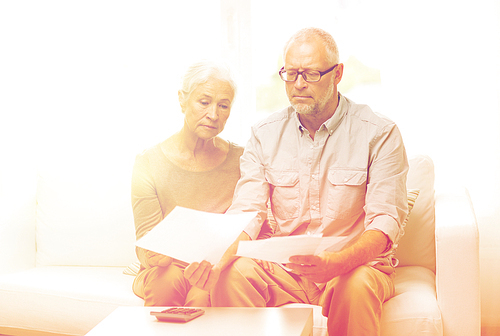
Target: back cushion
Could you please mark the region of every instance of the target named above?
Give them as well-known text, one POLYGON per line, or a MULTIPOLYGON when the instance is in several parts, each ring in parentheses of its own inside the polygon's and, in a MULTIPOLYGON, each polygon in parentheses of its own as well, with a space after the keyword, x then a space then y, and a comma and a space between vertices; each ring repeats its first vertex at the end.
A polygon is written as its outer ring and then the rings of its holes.
POLYGON ((37 248, 36 261, 39 266, 58 265, 91 266, 125 266, 135 259, 134 243, 135 236, 130 197, 131 174, 133 162, 133 156, 123 162, 113 162, 104 158, 93 158, 92 163, 78 162, 65 162, 47 167, 39 172, 37 195, 37 213, 36 230, 37 248))
POLYGON ((435 250, 435 216, 434 207, 435 203, 434 198, 434 166, 430 157, 421 155, 411 158, 409 161, 410 167, 408 175, 407 184, 407 189, 420 189, 419 195, 412 210, 406 227, 404 236, 400 240, 396 255, 400 262, 399 266, 406 266, 415 265, 425 267, 435 272, 436 257, 435 250))

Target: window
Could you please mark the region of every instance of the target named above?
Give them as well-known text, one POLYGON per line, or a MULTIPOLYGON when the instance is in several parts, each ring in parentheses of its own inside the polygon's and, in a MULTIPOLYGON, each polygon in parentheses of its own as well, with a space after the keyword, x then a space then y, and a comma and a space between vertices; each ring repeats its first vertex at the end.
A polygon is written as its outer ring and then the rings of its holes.
MULTIPOLYGON (((340 91, 356 101, 369 104, 375 108, 380 107, 382 103, 380 96, 381 86, 380 59, 382 52, 376 48, 380 38, 377 30, 380 25, 376 16, 371 15, 373 9, 370 1, 357 0, 343 1, 308 1, 306 7, 302 1, 292 0, 287 2, 259 0, 246 0, 236 2, 222 1, 222 7, 229 6, 233 12, 238 12, 239 26, 238 30, 243 34, 236 42, 240 46, 231 48, 245 52, 234 53, 235 59, 234 64, 245 72, 244 80, 237 83, 245 86, 238 96, 238 102, 245 101, 244 106, 238 105, 240 127, 227 128, 227 135, 244 144, 249 135, 249 126, 268 115, 289 105, 282 82, 278 75, 278 71, 283 64, 282 53, 284 45, 293 33, 302 28, 312 26, 324 29, 332 34, 339 47, 341 62, 346 65, 343 78, 339 86, 340 91), (365 21, 363 27, 372 22, 373 29, 369 31, 357 27, 360 20, 365 21), (237 130, 232 134, 228 134, 232 131, 237 130)), ((235 15, 231 15, 225 18, 234 24, 235 15)))

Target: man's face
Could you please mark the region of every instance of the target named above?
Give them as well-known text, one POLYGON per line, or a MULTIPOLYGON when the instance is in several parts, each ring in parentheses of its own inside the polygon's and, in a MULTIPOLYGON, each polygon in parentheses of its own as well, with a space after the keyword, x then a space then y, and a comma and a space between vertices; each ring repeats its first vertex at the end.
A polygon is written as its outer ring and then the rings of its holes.
MULTIPOLYGON (((335 108, 337 103, 337 85, 340 80, 336 81, 337 75, 337 68, 332 71, 322 76, 319 82, 307 83, 300 74, 294 82, 285 82, 286 90, 290 103, 298 113, 312 115, 328 110, 330 108, 335 108)), ((296 41, 291 44, 288 49, 285 56, 285 70, 291 69, 300 71, 309 70, 325 71, 335 64, 329 64, 326 60, 326 52, 320 41, 314 37, 306 41, 296 41)))

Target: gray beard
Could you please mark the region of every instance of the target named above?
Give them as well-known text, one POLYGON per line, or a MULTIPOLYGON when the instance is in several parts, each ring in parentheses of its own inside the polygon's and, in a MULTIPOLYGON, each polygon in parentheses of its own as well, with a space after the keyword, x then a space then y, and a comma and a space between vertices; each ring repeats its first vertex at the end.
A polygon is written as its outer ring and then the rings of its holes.
POLYGON ((332 83, 326 93, 325 91, 325 95, 319 99, 316 103, 310 105, 302 104, 292 104, 292 107, 299 113, 306 115, 313 115, 318 114, 322 111, 323 111, 328 102, 332 99, 334 91, 334 87, 332 83))
POLYGON ((295 110, 297 112, 301 114, 308 115, 314 115, 318 113, 319 112, 317 104, 308 105, 302 104, 292 104, 292 106, 295 110))

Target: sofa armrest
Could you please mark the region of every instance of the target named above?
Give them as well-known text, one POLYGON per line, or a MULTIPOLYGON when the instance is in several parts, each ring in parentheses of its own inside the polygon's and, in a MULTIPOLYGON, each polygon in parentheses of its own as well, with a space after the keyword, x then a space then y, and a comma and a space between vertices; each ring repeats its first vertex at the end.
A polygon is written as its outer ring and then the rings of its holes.
POLYGON ((28 269, 35 266, 36 254, 36 188, 37 182, 36 173, 29 168, 18 168, 9 170, 2 166, 0 182, 0 275, 28 269))
POLYGON ((438 303, 442 313, 444 336, 479 336, 481 319, 480 314, 480 284, 479 261, 479 237, 477 224, 471 200, 466 188, 458 190, 450 191, 436 195, 436 282, 438 303))

